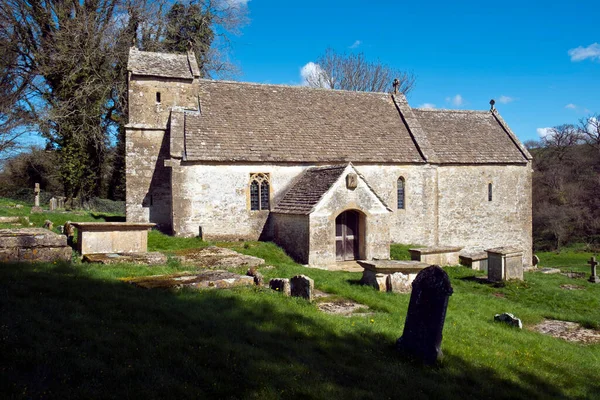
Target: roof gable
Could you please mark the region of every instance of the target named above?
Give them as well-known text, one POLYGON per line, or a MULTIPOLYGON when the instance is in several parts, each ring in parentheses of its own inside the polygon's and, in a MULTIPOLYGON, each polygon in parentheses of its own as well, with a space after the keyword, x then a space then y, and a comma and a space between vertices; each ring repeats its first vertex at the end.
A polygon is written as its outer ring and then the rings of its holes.
MULTIPOLYGON (((363 200, 356 200, 357 203, 365 202, 365 198, 369 198, 370 209, 375 208, 382 212, 392 211, 368 184, 363 176, 350 163, 346 165, 339 165, 319 167, 315 167, 307 169, 300 178, 285 194, 275 207, 273 212, 291 214, 302 214, 307 215, 319 210, 334 197, 342 185, 344 194, 350 191, 355 192, 359 192, 364 195, 359 197, 363 200), (357 188, 351 190, 346 188, 345 177, 352 172, 357 174, 358 180, 357 188)), ((346 199, 343 203, 347 203, 346 199)))

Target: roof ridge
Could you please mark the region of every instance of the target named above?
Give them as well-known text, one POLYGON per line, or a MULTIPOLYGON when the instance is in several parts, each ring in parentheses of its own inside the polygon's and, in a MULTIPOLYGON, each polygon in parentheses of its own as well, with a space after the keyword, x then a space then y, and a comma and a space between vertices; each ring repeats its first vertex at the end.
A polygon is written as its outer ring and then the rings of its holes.
MULTIPOLYGON (((378 92, 360 91, 337 89, 326 88, 320 87, 313 87, 300 85, 268 83, 252 82, 228 80, 221 80, 213 79, 201 78, 197 80, 200 83, 233 84, 239 85, 263 87, 267 86, 268 87, 288 88, 300 90, 312 90, 332 92, 351 93, 362 95, 382 95, 391 96, 392 92, 378 92)), ((395 94, 400 95, 405 96, 402 94, 395 94)))
POLYGON ((427 108, 411 107, 412 109, 421 112, 451 112, 468 114, 471 113, 485 114, 489 114, 491 112, 488 110, 465 110, 453 109, 431 108, 427 108))

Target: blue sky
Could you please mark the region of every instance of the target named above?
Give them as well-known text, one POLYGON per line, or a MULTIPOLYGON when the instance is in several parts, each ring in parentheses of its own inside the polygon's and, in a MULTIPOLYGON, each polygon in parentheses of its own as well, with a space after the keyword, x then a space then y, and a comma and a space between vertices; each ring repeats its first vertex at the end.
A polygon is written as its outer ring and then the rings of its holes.
POLYGON ((231 56, 243 72, 236 79, 252 82, 283 84, 298 84, 302 82, 300 71, 303 66, 313 61, 329 47, 341 52, 363 51, 369 60, 379 60, 394 67, 413 71, 417 76, 416 87, 407 98, 414 108, 428 103, 438 108, 489 109, 489 99, 494 98, 501 114, 521 140, 539 139, 537 130, 565 123, 574 123, 591 112, 600 113, 600 32, 598 20, 598 3, 590 1, 557 2, 501 1, 430 1, 426 2, 356 1, 307 1, 299 2, 264 0, 251 0, 247 2, 250 21, 232 41, 231 56))

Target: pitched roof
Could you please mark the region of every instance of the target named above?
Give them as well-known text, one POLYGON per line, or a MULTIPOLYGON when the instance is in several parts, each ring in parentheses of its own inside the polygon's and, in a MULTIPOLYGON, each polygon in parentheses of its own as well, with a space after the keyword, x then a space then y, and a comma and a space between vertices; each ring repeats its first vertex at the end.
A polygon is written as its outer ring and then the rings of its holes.
POLYGON ((400 117, 399 112, 389 94, 343 91, 292 86, 269 85, 221 81, 199 80, 199 94, 201 109, 200 115, 186 115, 185 136, 186 159, 190 161, 316 162, 338 163, 347 162, 371 162, 424 163, 423 159, 407 127, 400 117))
POLYGON ((442 110, 436 109, 411 109, 426 133, 428 140, 440 163, 481 163, 527 163, 527 155, 521 151, 518 140, 508 133, 496 118, 491 111, 442 110))
POLYGON ((129 54, 128 65, 127 70, 137 75, 153 76, 173 78, 192 79, 200 74, 196 60, 192 52, 185 54, 161 53, 140 51, 135 48, 131 48, 129 54))
POLYGON ((273 210, 275 212, 293 214, 309 214, 325 194, 339 178, 346 168, 346 165, 336 165, 334 166, 316 167, 307 169, 299 179, 285 194, 273 210))

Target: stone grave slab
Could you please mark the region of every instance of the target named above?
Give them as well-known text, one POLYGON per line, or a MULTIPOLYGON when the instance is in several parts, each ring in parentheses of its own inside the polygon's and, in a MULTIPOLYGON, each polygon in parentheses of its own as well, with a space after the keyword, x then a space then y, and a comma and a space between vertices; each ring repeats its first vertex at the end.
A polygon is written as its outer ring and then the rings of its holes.
POLYGON ((21 228, 19 229, 0 229, 0 262, 17 262, 21 261, 30 262, 39 262, 70 261, 72 253, 71 249, 67 244, 66 237, 42 228, 21 228))
POLYGON ((254 267, 259 266, 265 263, 263 259, 242 254, 230 249, 213 246, 203 248, 182 250, 176 252, 176 257, 182 264, 208 268, 215 267, 233 268, 236 267, 254 267))
POLYGON ((411 290, 411 284, 414 280, 419 272, 428 266, 427 264, 417 261, 387 260, 359 260, 358 262, 364 269, 361 283, 373 287, 379 291, 385 291, 401 293, 409 293, 411 290))
POLYGON ((180 289, 185 287, 195 289, 228 288, 239 286, 250 286, 254 285, 254 279, 248 276, 244 276, 221 270, 210 270, 197 273, 192 273, 188 272, 166 275, 158 275, 134 278, 122 279, 126 282, 135 286, 147 289, 180 289))
POLYGON ((148 231, 156 225, 152 223, 105 222, 73 222, 69 224, 77 229, 77 241, 78 251, 83 255, 88 254, 109 253, 132 252, 147 252, 147 237, 148 231))
POLYGON ((143 253, 127 252, 121 253, 110 253, 88 254, 84 255, 82 259, 83 262, 92 263, 96 263, 106 265, 121 263, 126 263, 144 265, 162 265, 167 263, 167 257, 163 254, 159 252, 147 252, 143 253))
POLYGON ((487 252, 477 252, 473 253, 467 253, 459 255, 459 261, 461 265, 468 267, 474 270, 478 270, 486 272, 488 271, 488 256, 487 252))
POLYGON ((459 265, 459 253, 462 249, 462 247, 452 246, 434 246, 430 247, 409 249, 411 260, 418 261, 425 263, 428 265, 440 265, 442 266, 459 265))

